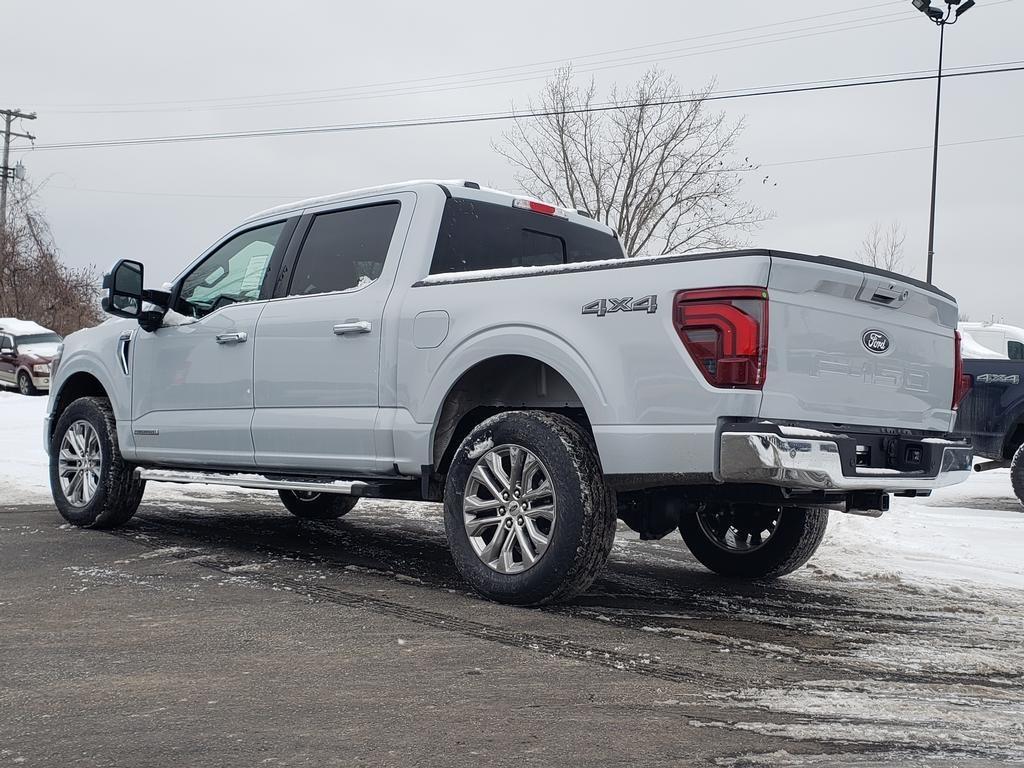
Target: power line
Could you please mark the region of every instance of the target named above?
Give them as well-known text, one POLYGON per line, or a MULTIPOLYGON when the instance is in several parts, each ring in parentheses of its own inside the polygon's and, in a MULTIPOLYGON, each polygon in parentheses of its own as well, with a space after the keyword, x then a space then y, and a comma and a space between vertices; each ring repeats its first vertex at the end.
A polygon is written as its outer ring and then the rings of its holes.
MULTIPOLYGON (((49 105, 49 112, 76 111, 81 114, 115 111, 150 111, 131 107, 188 107, 193 105, 212 104, 210 108, 225 107, 274 105, 275 102, 238 105, 234 103, 264 99, 302 97, 319 95, 329 98, 328 94, 343 94, 370 89, 392 88, 396 86, 411 87, 442 80, 459 80, 442 85, 464 86, 463 78, 481 75, 508 77, 497 73, 545 67, 540 74, 550 74, 550 65, 590 59, 599 59, 616 54, 661 47, 789 25, 900 4, 891 0, 886 2, 782 21, 773 22, 714 33, 708 33, 665 41, 574 56, 451 74, 389 81, 336 88, 279 92, 275 93, 182 100, 96 104, 61 104, 49 105)), ((844 21, 797 30, 775 32, 768 35, 781 35, 852 23, 844 21)), ((889 15, 914 18, 913 14, 901 13, 889 15)), ((703 45, 723 45, 727 41, 703 45)), ((996 5, 1012 0, 998 0, 996 5)), ((663 56, 665 52, 660 53, 651 55, 663 56)), ((292 101, 281 105, 290 106, 292 101)), ((378 92, 371 90, 369 96, 378 92)))
MULTIPOLYGON (((491 122, 610 111, 635 108, 636 103, 598 105, 565 110, 537 110, 520 112, 489 113, 431 118, 346 124, 302 126, 229 132, 191 134, 57 143, 35 147, 34 151, 153 145, 273 137, 277 136, 340 133, 491 122)), ((937 75, 926 74, 907 76, 878 76, 874 78, 821 84, 783 86, 743 92, 717 93, 651 102, 647 106, 672 106, 705 101, 711 102, 748 98, 786 95, 933 80, 937 75)), ((1024 71, 1024 66, 999 64, 984 65, 988 68, 954 72, 943 76, 949 78, 975 76, 1024 71)))
MULTIPOLYGON (((296 194, 267 194, 195 193, 140 190, 124 190, 54 185, 45 185, 50 188, 67 191, 135 196, 210 199, 294 200, 312 197, 308 193, 296 194)), ((772 168, 853 159, 859 159, 918 151, 931 150, 931 145, 922 145, 856 153, 852 153, 760 163, 751 168, 733 169, 726 172, 747 173, 757 173, 766 168, 772 168)), ((946 148, 1024 139, 1024 133, 942 143, 941 147, 946 148)))

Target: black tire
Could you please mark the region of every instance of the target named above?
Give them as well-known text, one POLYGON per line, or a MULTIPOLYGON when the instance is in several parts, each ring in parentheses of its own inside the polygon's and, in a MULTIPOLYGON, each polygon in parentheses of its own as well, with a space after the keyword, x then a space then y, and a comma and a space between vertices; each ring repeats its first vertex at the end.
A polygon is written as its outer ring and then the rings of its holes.
POLYGON ((83 397, 72 402, 59 418, 50 442, 49 463, 51 491, 59 513, 71 524, 82 527, 111 528, 124 524, 136 513, 144 493, 145 481, 136 478, 134 466, 123 459, 119 449, 115 418, 108 399, 99 397, 83 397), (59 461, 62 442, 69 429, 79 421, 87 422, 93 428, 98 439, 99 455, 99 479, 93 496, 84 504, 76 505, 69 500, 61 486, 59 461))
POLYGON ((593 439, 574 422, 562 416, 541 411, 510 411, 493 416, 480 424, 469 434, 456 451, 447 475, 444 497, 444 516, 447 537, 456 567, 476 592, 489 599, 511 605, 536 605, 567 599, 584 591, 590 586, 607 560, 615 536, 616 508, 614 495, 606 488, 593 439), (469 479, 478 460, 484 460, 478 450, 488 442, 491 446, 524 448, 540 460, 554 493, 557 515, 548 532, 549 543, 541 556, 524 571, 504 574, 488 566, 475 551, 465 527, 463 505, 469 479))
POLYGON ((21 394, 27 396, 34 396, 38 394, 38 391, 34 385, 28 372, 23 370, 18 373, 17 381, 18 389, 21 394))
POLYGON ((321 493, 299 493, 288 490, 279 490, 279 494, 283 504, 292 514, 299 518, 313 520, 328 520, 340 518, 352 510, 358 502, 358 497, 339 494, 321 493))
POLYGON ((764 514, 766 510, 777 522, 774 532, 763 544, 744 551, 729 548, 715 539, 708 523, 702 524, 701 511, 685 514, 680 525, 680 532, 691 553, 708 569, 723 576, 750 579, 772 579, 789 574, 803 566, 818 549, 826 530, 829 510, 824 508, 786 508, 781 511, 744 506, 725 513, 737 516, 736 521, 743 521, 743 515, 764 514))
POLYGON ((1024 444, 1017 449, 1014 455, 1011 465, 1011 481, 1014 492, 1020 502, 1024 505, 1024 444))

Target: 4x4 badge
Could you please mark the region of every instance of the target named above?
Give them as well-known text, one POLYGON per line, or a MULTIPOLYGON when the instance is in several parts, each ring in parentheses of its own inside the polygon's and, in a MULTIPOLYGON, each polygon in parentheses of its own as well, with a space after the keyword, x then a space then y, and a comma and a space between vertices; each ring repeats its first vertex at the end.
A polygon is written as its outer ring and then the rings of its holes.
POLYGON ((649 295, 636 299, 632 297, 600 299, 589 302, 582 306, 582 315, 594 314, 600 317, 617 312, 629 312, 644 311, 651 315, 657 312, 657 295, 649 295))

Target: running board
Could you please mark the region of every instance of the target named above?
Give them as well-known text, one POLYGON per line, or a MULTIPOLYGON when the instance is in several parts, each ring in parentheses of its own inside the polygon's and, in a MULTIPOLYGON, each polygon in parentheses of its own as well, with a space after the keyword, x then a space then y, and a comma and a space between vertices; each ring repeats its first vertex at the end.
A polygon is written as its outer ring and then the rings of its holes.
POLYGON ((236 473, 193 472, 141 468, 136 470, 136 476, 140 479, 152 482, 160 482, 182 484, 200 484, 230 486, 242 488, 327 493, 356 496, 380 496, 380 486, 362 481, 337 481, 301 480, 281 478, 276 479, 254 474, 236 473))

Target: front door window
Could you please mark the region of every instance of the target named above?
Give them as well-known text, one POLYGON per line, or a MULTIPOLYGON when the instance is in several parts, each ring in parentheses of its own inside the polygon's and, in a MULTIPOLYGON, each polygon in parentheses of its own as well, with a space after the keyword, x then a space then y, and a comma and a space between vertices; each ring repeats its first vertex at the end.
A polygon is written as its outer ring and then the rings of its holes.
POLYGON ((229 304, 252 301, 259 298, 274 250, 285 228, 284 221, 244 232, 224 243, 199 264, 183 281, 176 308, 179 313, 191 317, 200 318, 213 311, 229 304))

